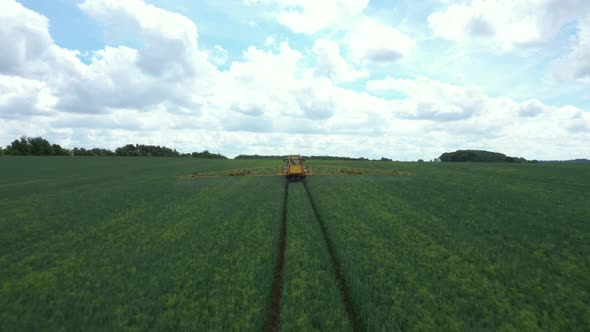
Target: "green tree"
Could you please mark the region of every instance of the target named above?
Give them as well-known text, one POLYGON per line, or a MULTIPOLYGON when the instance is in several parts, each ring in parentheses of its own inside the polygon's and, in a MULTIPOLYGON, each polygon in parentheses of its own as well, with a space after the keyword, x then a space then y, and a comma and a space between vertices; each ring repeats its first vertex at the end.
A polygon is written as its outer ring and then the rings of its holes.
POLYGON ((6 154, 17 155, 31 155, 31 145, 30 145, 27 137, 23 136, 19 139, 17 139, 12 142, 11 143, 6 149, 6 154))
POLYGON ((39 156, 47 156, 54 155, 54 152, 51 145, 47 140, 42 138, 43 137, 35 137, 33 138, 28 138, 29 143, 31 146, 31 154, 39 156))
POLYGON ((54 153, 54 155, 59 156, 66 156, 70 155, 71 151, 67 149, 61 147, 60 145, 56 144, 52 144, 51 147, 54 153))
POLYGON ((506 154, 481 150, 458 150, 454 152, 448 152, 444 153, 440 156, 440 160, 444 162, 526 162, 525 158, 511 157, 504 155, 506 154))
POLYGON ((216 153, 212 153, 207 150, 205 150, 201 152, 194 152, 190 155, 194 158, 216 159, 226 159, 228 158, 224 156, 219 153, 215 154, 216 153))
POLYGON ((60 156, 65 156, 70 154, 70 150, 63 148, 57 144, 51 144, 45 139, 41 137, 32 137, 22 136, 21 138, 15 140, 8 145, 4 151, 5 154, 16 155, 26 155, 49 156, 57 155, 60 156))

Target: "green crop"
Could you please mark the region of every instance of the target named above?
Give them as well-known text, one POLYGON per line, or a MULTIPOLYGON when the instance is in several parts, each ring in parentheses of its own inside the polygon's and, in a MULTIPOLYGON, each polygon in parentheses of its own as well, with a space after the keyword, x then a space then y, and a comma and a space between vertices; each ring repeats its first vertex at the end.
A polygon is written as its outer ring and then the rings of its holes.
POLYGON ((291 183, 289 190, 287 214, 287 234, 286 263, 284 274, 280 327, 285 331, 309 331, 313 330, 332 331, 339 331, 352 330, 339 291, 326 246, 318 223, 302 183, 291 183))
MULTIPOLYGON (((301 183, 290 183, 286 214, 287 228, 280 303, 279 327, 283 330, 309 330, 448 331, 584 331, 590 324, 590 166, 569 164, 401 163, 321 160, 321 164, 408 171, 416 173, 411 177, 369 176, 308 177, 306 181, 310 196, 301 183)), ((177 181, 175 175, 281 164, 272 160, 203 160, 183 158, 53 157, 1 157, 0 168, 0 330, 261 330, 267 327, 280 240, 285 181, 279 177, 232 177, 177 181)))
POLYGON ((590 207, 588 203, 590 188, 590 167, 574 165, 437 164, 405 164, 417 174, 412 178, 376 177, 316 178, 309 182, 310 189, 335 245, 355 302, 368 330, 583 330, 590 325, 589 291, 590 241, 590 207))
POLYGON ((282 202, 273 198, 282 196, 281 178, 265 178, 211 179, 198 182, 177 182, 173 176, 195 169, 225 164, 214 161, 192 161, 168 159, 100 158, 3 158, 0 162, 3 175, 0 184, 0 267, 0 330, 85 330, 95 328, 107 330, 211 330, 262 329, 265 322, 282 202))

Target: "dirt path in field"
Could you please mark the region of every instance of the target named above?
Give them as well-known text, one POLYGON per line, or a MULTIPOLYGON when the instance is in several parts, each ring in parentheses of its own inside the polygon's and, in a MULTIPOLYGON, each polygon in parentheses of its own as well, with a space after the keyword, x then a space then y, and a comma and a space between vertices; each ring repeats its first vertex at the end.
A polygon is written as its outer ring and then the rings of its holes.
POLYGON ((271 304, 268 311, 267 322, 265 330, 269 332, 273 331, 278 331, 280 315, 280 305, 282 282, 282 278, 285 258, 287 231, 287 211, 288 193, 289 181, 285 181, 285 186, 283 206, 282 212, 281 229, 279 244, 278 253, 275 265, 274 277, 271 294, 271 304))
POLYGON ((303 181, 304 187, 316 218, 320 226, 325 244, 326 244, 332 265, 336 278, 342 299, 353 329, 353 331, 364 331, 363 325, 358 311, 353 304, 350 294, 350 291, 345 279, 342 268, 336 256, 333 244, 327 234, 325 223, 319 214, 315 203, 309 191, 306 181, 303 181))

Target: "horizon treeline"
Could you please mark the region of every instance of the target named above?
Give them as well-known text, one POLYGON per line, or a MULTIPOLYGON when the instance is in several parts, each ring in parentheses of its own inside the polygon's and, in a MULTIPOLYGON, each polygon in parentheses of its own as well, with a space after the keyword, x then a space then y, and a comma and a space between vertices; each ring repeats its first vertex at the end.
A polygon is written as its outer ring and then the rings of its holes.
POLYGON ((43 156, 118 156, 141 157, 183 157, 194 158, 217 159, 228 159, 219 153, 212 153, 207 150, 200 152, 184 153, 180 153, 175 149, 171 149, 164 146, 155 145, 129 144, 123 146, 115 149, 115 151, 103 148, 96 148, 88 149, 75 147, 72 149, 63 148, 58 144, 52 144, 47 140, 41 137, 29 137, 25 136, 15 140, 5 148, 0 147, 0 155, 43 156))
POLYGON ((448 152, 444 153, 439 157, 440 161, 445 162, 502 162, 519 163, 528 162, 525 158, 519 157, 511 157, 501 153, 493 152, 482 150, 458 150, 454 152, 448 152))
MULTIPOLYGON (((380 159, 371 159, 363 157, 355 158, 351 157, 331 156, 323 155, 317 156, 314 155, 310 156, 304 156, 300 156, 305 159, 316 160, 334 160, 357 161, 368 161, 372 160, 387 161, 393 161, 392 159, 384 157, 380 159)), ((233 159, 241 159, 245 160, 250 159, 268 159, 270 160, 283 159, 287 158, 287 155, 260 155, 256 154, 252 155, 240 154, 233 159)))

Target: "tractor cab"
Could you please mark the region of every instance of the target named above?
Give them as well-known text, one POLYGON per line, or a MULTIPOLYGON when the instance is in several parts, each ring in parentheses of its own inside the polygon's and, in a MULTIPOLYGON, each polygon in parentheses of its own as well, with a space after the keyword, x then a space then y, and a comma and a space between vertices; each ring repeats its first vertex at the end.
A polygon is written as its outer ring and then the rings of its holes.
POLYGON ((290 155, 284 160, 286 163, 283 169, 283 173, 292 179, 300 179, 304 177, 308 173, 308 169, 304 162, 306 160, 299 155, 290 155))

